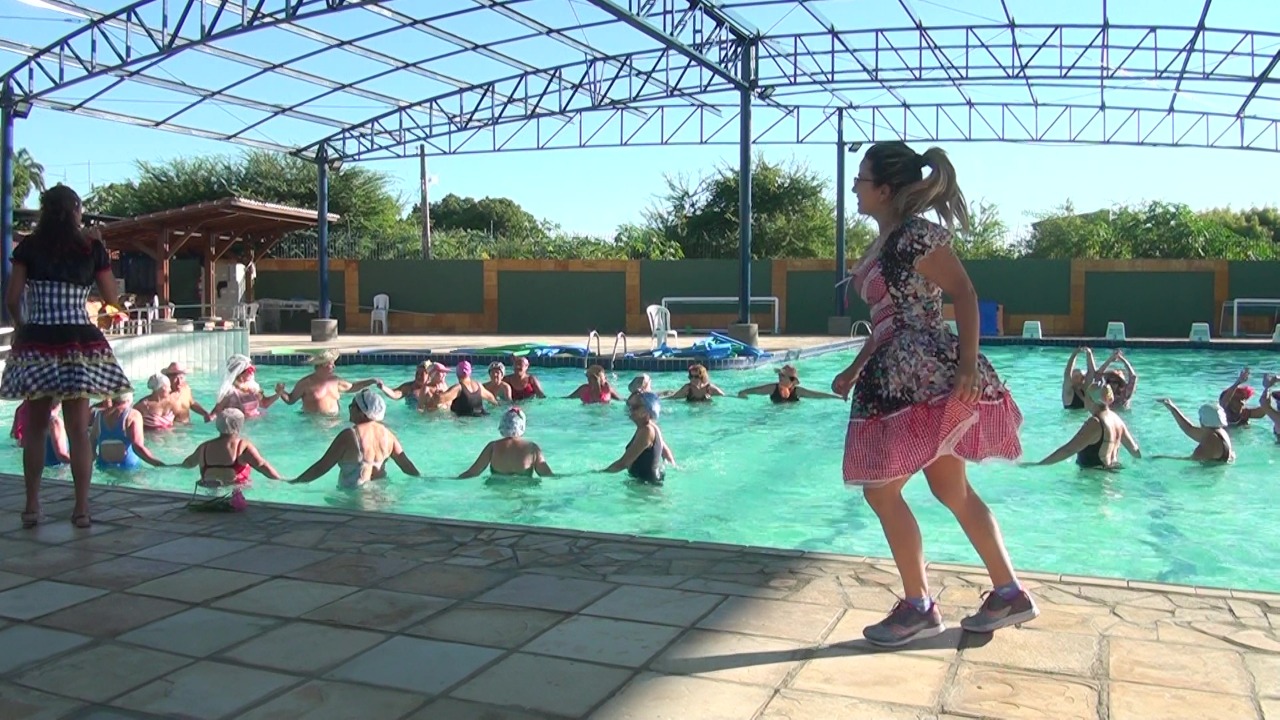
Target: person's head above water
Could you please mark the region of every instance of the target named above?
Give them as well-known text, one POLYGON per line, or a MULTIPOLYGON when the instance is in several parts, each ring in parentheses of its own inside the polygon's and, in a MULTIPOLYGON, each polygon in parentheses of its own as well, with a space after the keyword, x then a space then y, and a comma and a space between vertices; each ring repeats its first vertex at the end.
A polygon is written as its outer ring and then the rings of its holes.
POLYGON ((466 360, 462 360, 455 368, 455 374, 460 380, 468 378, 471 376, 473 369, 472 364, 466 360))
POLYGON ((526 416, 523 410, 517 406, 513 406, 506 411, 502 416, 500 420, 499 427, 500 434, 505 438, 516 438, 520 437, 525 433, 526 425, 526 416))
POLYGON ((245 421, 244 413, 240 409, 230 408, 224 410, 217 415, 215 419, 215 424, 219 433, 225 435, 230 435, 239 434, 243 429, 245 421))
POLYGON ((709 382, 709 373, 706 367, 701 364, 693 364, 688 369, 688 380, 695 382, 709 382))
POLYGON ((1096 382, 1090 386, 1086 392, 1088 396, 1095 404, 1095 414, 1109 408, 1113 403, 1115 399, 1115 391, 1108 383, 1102 382, 1096 382))
POLYGON ((589 382, 595 380, 598 384, 603 385, 607 382, 604 368, 597 364, 589 366, 586 370, 586 377, 589 382))
POLYGON ((647 374, 643 373, 634 377, 628 384, 628 393, 634 393, 647 391, 651 386, 651 377, 647 374))
POLYGON ((947 227, 959 226, 965 229, 969 227, 967 204, 956 179, 956 172, 947 155, 941 148, 931 147, 921 155, 901 141, 874 143, 864 155, 852 190, 857 194, 858 212, 882 220, 902 220, 931 211, 936 211, 947 227), (928 176, 923 175, 925 167, 931 169, 928 176))
POLYGON ((489 377, 494 380, 500 380, 505 376, 506 370, 505 365, 499 361, 489 363, 488 370, 489 377))
POLYGON ((318 353, 308 360, 309 364, 315 367, 316 371, 327 370, 333 370, 336 363, 340 355, 337 350, 327 349, 318 353))
POLYGON ((635 403, 628 403, 628 409, 632 417, 638 422, 642 419, 646 419, 658 421, 661 411, 661 402, 657 394, 650 392, 643 392, 636 399, 635 403))
POLYGON ((800 382, 796 368, 793 365, 787 364, 777 369, 778 380, 780 384, 798 384, 800 382))
POLYGON ((1215 404, 1206 403, 1199 408, 1199 423, 1202 427, 1209 428, 1224 428, 1227 424, 1225 413, 1219 405, 1215 404))
POLYGON ((351 406, 351 422, 359 422, 364 419, 375 422, 380 422, 385 418, 386 404, 381 395, 368 388, 364 388, 355 394, 351 406))
POLYGON ((168 393, 171 389, 170 379, 162 373, 158 373, 151 376, 148 380, 147 385, 148 389, 162 396, 168 393))

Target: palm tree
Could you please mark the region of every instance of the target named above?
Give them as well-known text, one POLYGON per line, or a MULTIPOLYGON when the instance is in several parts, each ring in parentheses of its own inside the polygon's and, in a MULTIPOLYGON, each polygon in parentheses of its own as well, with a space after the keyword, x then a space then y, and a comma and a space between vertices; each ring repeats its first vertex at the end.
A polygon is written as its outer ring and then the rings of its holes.
POLYGON ((44 166, 38 163, 27 149, 21 148, 15 154, 13 160, 13 197, 18 207, 23 207, 25 200, 33 188, 41 194, 45 189, 44 166))

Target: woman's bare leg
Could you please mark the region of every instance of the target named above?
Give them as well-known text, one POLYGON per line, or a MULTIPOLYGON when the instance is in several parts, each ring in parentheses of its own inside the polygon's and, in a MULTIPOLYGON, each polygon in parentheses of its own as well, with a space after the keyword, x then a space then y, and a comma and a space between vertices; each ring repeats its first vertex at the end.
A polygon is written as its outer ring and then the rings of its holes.
POLYGON ((24 516, 35 517, 40 511, 40 492, 52 402, 51 398, 27 400, 27 418, 23 435, 23 470, 26 493, 24 516))
POLYGON ((864 497, 879 519, 894 560, 903 582, 904 595, 908 598, 922 598, 928 596, 928 591, 921 533, 916 519, 902 496, 902 490, 909 478, 903 477, 880 486, 864 488, 864 497))
POLYGON ((62 404, 64 423, 67 432, 75 499, 72 516, 76 517, 89 514, 89 499, 94 459, 89 434, 89 426, 91 414, 88 399, 64 400, 62 404))
POLYGON ((968 483, 964 461, 954 456, 944 456, 936 460, 923 470, 934 496, 953 513, 986 567, 994 585, 999 587, 1015 581, 1016 577, 996 519, 989 509, 968 483))

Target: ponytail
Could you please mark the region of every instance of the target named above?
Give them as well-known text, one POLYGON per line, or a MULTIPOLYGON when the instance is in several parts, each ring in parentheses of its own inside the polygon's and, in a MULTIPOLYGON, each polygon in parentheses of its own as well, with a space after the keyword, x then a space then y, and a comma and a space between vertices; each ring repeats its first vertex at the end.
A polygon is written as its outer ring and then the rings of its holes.
POLYGON ((948 227, 954 229, 957 225, 963 230, 969 230, 968 206, 957 180, 956 172, 945 151, 938 147, 931 147, 916 157, 921 167, 929 167, 931 171, 929 175, 900 189, 893 198, 896 209, 902 218, 920 215, 930 210, 934 211, 948 227))

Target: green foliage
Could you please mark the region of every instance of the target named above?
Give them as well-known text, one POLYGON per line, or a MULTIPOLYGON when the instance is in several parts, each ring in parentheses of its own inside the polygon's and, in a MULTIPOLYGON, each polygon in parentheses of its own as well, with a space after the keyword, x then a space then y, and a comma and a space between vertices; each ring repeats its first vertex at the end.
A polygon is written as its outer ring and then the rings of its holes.
MULTIPOLYGON (((835 229, 834 203, 827 195, 827 182, 817 173, 797 165, 785 166, 758 159, 752 174, 752 257, 757 258, 781 258, 833 257, 835 229)), ((735 168, 723 166, 694 185, 684 178, 667 178, 667 191, 657 206, 646 213, 647 227, 680 246, 685 258, 737 258, 739 251, 739 174, 735 168)))
POLYGON ((46 189, 43 165, 37 162, 27 149, 23 148, 17 150, 13 158, 13 197, 16 207, 25 207, 25 201, 33 190, 40 194, 46 189))
MULTIPOLYGON (((440 200, 430 204, 430 219, 433 232, 456 231, 486 233, 495 237, 544 237, 547 233, 542 223, 513 200, 506 198, 485 198, 478 200, 468 197, 463 197, 450 193, 440 200)), ((420 204, 415 204, 406 219, 420 222, 420 204)))
POLYGON ((969 212, 970 226, 968 230, 958 230, 955 234, 953 246, 958 256, 965 259, 1001 259, 1017 257, 1018 248, 1008 242, 1008 228, 1000 217, 996 207, 985 201, 969 203, 969 212))
MULTIPOLYGON (((137 162, 137 179, 96 187, 86 200, 86 206, 93 212, 128 217, 231 197, 237 197, 304 208, 316 207, 318 180, 315 164, 296 157, 263 151, 250 151, 238 156, 207 156, 173 159, 162 162, 137 162)), ((398 222, 400 211, 399 199, 390 192, 390 176, 361 166, 349 164, 329 173, 329 211, 341 217, 340 226, 359 232, 387 232, 398 222)))

